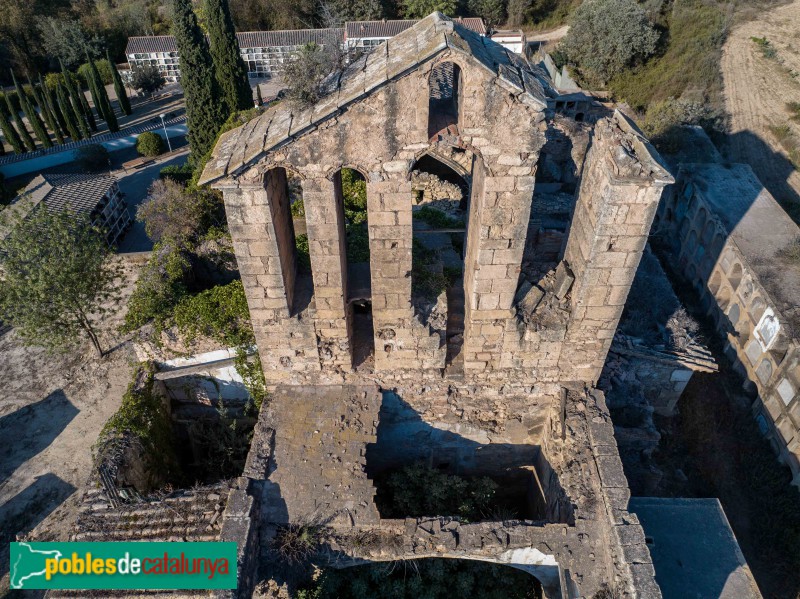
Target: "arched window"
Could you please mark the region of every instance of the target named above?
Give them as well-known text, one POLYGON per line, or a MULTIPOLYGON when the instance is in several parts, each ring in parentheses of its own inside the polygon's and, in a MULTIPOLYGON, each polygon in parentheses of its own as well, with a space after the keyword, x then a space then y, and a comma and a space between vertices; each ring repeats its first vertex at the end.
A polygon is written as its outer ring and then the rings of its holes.
POLYGON ((429 98, 428 135, 429 139, 445 136, 457 136, 459 132, 460 93, 461 79, 461 71, 457 64, 450 62, 443 62, 433 68, 429 78, 429 98))
POLYGON ((314 293, 305 216, 305 210, 301 180, 280 167, 269 170, 266 174, 265 185, 269 200, 269 204, 278 247, 278 253, 287 299, 288 307, 291 313, 296 314, 307 308, 314 293))

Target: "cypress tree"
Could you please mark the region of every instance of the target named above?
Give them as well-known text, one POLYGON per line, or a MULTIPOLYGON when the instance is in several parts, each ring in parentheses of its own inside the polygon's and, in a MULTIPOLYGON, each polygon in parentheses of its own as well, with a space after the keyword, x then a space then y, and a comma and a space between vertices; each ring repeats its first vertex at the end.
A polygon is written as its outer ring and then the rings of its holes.
POLYGON ((118 132, 119 128, 115 113, 111 104, 106 90, 98 70, 87 49, 86 55, 89 66, 91 80, 90 89, 92 93, 95 105, 102 117, 106 122, 111 132, 118 132))
MULTIPOLYGON (((0 173, 0 203, 2 203, 3 199, 3 190, 1 186, 2 186, 2 176, 0 173)), ((0 157, 5 155, 6 153, 4 145, 1 140, 0 142, 0 157)))
POLYGON ((64 66, 60 58, 59 58, 62 74, 65 80, 66 89, 72 104, 74 114, 82 137, 87 139, 91 137, 87 123, 83 105, 81 102, 81 97, 83 93, 78 91, 73 83, 69 73, 64 66))
POLYGON ((195 160, 199 160, 211 150, 217 134, 226 117, 224 113, 221 94, 218 83, 214 75, 211 57, 204 35, 198 25, 190 0, 175 0, 174 6, 172 30, 180 56, 181 83, 184 90, 189 144, 195 160))
POLYGON ((63 142, 63 137, 68 135, 65 119, 61 111, 56 98, 54 96, 53 92, 43 80, 40 73, 39 75, 39 84, 44 100, 56 122, 63 142))
POLYGON ((110 60, 110 56, 108 50, 106 50, 106 57, 111 67, 115 93, 122 113, 127 116, 132 114, 132 110, 129 99, 120 75, 115 64, 110 60))
POLYGON ((16 130, 8 119, 4 110, 0 106, 0 128, 6 141, 11 145, 15 153, 24 153, 25 149, 21 138, 16 130))
POLYGON ((204 4, 210 51, 214 66, 216 78, 222 92, 222 97, 227 106, 228 112, 252 108, 252 91, 248 80, 247 69, 241 56, 240 50, 236 36, 229 6, 227 0, 204 0, 204 4))
MULTIPOLYGON (((88 100, 86 98, 86 93, 85 95, 81 89, 81 105, 87 121, 89 121, 89 127, 97 134, 97 121, 95 121, 94 114, 88 100)), ((97 111, 97 118, 105 119, 100 111, 99 104, 100 101, 97 97, 97 93, 94 88, 94 82, 89 78, 89 93, 92 97, 92 103, 97 111)))
POLYGON ((263 105, 263 100, 259 84, 258 83, 256 87, 257 91, 257 97, 258 105, 261 106, 263 105))
POLYGON ((79 116, 75 114, 74 108, 71 104, 63 87, 59 84, 56 88, 57 99, 64 117, 67 131, 72 140, 75 141, 80 140, 82 137, 78 123, 79 119, 79 116))
POLYGON ((22 140, 29 151, 36 151, 36 146, 34 141, 27 129, 19 113, 13 104, 10 94, 6 94, 5 98, 11 117, 14 122, 22 140))
POLYGON ((58 144, 63 144, 63 137, 52 112, 41 91, 34 84, 28 77, 28 83, 32 90, 36 102, 40 108, 41 114, 44 118, 46 125, 53 133, 58 144))
POLYGON ((53 145, 42 121, 24 90, 17 80, 12 69, 11 73, 14 86, 20 101, 20 105, 30 124, 37 138, 44 148, 49 148, 53 145))

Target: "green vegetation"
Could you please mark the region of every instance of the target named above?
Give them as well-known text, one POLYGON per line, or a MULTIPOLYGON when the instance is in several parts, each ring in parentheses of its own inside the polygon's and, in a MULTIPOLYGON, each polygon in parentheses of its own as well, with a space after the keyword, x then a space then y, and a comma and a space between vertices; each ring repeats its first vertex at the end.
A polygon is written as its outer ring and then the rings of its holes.
POLYGON ((793 164, 796 169, 800 169, 800 142, 788 124, 782 124, 780 125, 771 125, 767 127, 778 143, 784 148, 788 155, 789 161, 793 164))
POLYGON ((506 599, 535 599, 541 596, 539 582, 528 573, 506 566, 466 560, 428 558, 397 563, 375 564, 339 570, 325 569, 310 588, 299 590, 296 595, 297 599, 332 599, 343 597, 358 599, 450 599, 455 598, 506 599))
POLYGON ((105 355, 96 330, 97 319, 111 312, 119 295, 120 266, 114 260, 101 232, 85 218, 66 211, 53 213, 45 209, 35 209, 28 217, 13 216, 11 209, 2 212, 12 230, 0 244, 0 263, 3 273, 3 284, 0 288, 0 319, 13 325, 25 343, 50 349, 66 351, 75 347, 81 337, 89 340, 99 356, 105 355))
POLYGON ((52 111, 52 107, 49 101, 43 86, 39 87, 32 84, 29 79, 29 87, 32 91, 35 103, 40 107, 41 114, 45 121, 47 127, 54 135, 58 144, 63 144, 64 140, 60 129, 56 119, 52 111))
POLYGON ((322 85, 326 78, 342 66, 342 57, 338 48, 330 44, 324 47, 313 42, 304 45, 285 66, 284 80, 288 83, 287 101, 298 109, 303 109, 317 102, 323 95, 324 91, 322 85))
POLYGON ((377 500, 382 517, 397 518, 429 516, 457 516, 464 521, 476 521, 490 517, 498 485, 489 478, 483 477, 463 478, 430 468, 423 464, 419 463, 410 465, 389 474, 384 483, 380 485, 377 500))
POLYGON ((647 18, 646 14, 634 0, 592 0, 583 3, 575 12, 569 32, 560 45, 560 49, 567 57, 571 64, 577 67, 582 78, 592 83, 604 84, 612 77, 635 65, 640 64, 654 53, 659 35, 647 18))
MULTIPOLYGON (((110 132, 115 132, 119 130, 118 122, 100 74, 92 58, 87 51, 86 56, 89 67, 89 76, 88 83, 95 107, 98 111, 98 113, 106 122, 110 132)), ((91 110, 86 106, 87 116, 91 114, 91 110)))
POLYGON ((698 124, 708 127, 716 126, 721 119, 723 108, 721 97, 722 83, 720 68, 721 51, 730 23, 729 5, 719 2, 705 2, 701 0, 674 0, 665 4, 655 17, 657 27, 665 30, 655 56, 646 63, 613 77, 608 84, 616 100, 629 103, 633 108, 646 114, 644 122, 661 122, 659 131, 644 129, 647 134, 656 135, 681 124, 698 124))
POLYGON ((125 87, 115 64, 111 62, 107 49, 106 54, 106 61, 109 65, 111 70, 111 76, 121 112, 125 115, 132 115, 132 108, 125 87))
POLYGON ((23 142, 19 134, 7 117, 5 112, 0 105, 0 130, 2 133, 4 138, 12 147, 15 153, 24 153, 25 149, 23 142))
POLYGON ((299 273, 306 274, 311 274, 311 266, 309 246, 308 236, 305 234, 301 234, 296 236, 295 240, 297 260, 297 267, 299 273))
POLYGON ((76 149, 75 158, 75 163, 79 166, 81 170, 88 172, 97 172, 109 168, 110 162, 110 156, 105 147, 99 144, 90 144, 76 149))
POLYGON ((169 179, 184 186, 188 183, 192 176, 193 172, 192 166, 188 162, 181 165, 170 165, 165 167, 160 170, 160 178, 165 179, 169 179))
POLYGON ((97 443, 98 447, 111 439, 127 434, 132 435, 141 443, 147 463, 147 471, 167 479, 175 472, 177 462, 172 445, 172 431, 169 416, 165 402, 153 392, 155 368, 147 364, 138 364, 133 380, 123 396, 120 408, 106 423, 100 433, 97 443))
POLYGON ((428 206, 424 206, 412 212, 413 218, 427 224, 434 229, 464 228, 464 223, 462 219, 454 218, 439 210, 428 206))
POLYGON ((447 289, 448 281, 443 271, 438 270, 441 266, 438 252, 425 247, 416 237, 412 242, 412 279, 411 284, 412 296, 430 301, 435 302, 439 295, 447 289))
POLYGON ((137 139, 136 147, 137 151, 141 156, 152 157, 157 156, 163 153, 165 149, 165 145, 161 136, 153 132, 143 132, 137 139))
POLYGON ((410 19, 421 19, 436 11, 440 12, 448 16, 453 16, 457 14, 458 4, 457 0, 401 0, 402 12, 404 17, 410 19))
POLYGON ((80 130, 81 136, 87 140, 91 136, 85 114, 83 104, 81 98, 85 103, 85 98, 71 75, 61 62, 61 69, 65 87, 68 93, 69 98, 72 105, 77 126, 80 130))
POLYGON ((131 86, 136 90, 142 93, 151 95, 163 88, 167 82, 156 65, 138 65, 132 70, 131 86))
POLYGON ((763 57, 769 59, 773 59, 777 58, 777 51, 773 45, 768 41, 766 37, 761 38, 755 37, 751 37, 751 41, 753 41, 758 47, 761 52, 763 57))
MULTIPOLYGON (((100 76, 101 81, 105 85, 113 83, 113 78, 112 65, 109 60, 105 59, 95 61, 95 66, 100 76)), ((89 86, 92 78, 91 66, 88 61, 80 65, 77 69, 77 76, 87 88, 89 86)))
POLYGON ((221 91, 221 98, 225 103, 228 112, 253 108, 252 93, 248 78, 247 70, 241 55, 236 37, 232 18, 227 0, 204 0, 203 5, 206 27, 209 38, 210 53, 213 60, 215 75, 221 91))
POLYGON ((206 39, 199 26, 190 0, 175 0, 174 6, 172 31, 181 59, 181 78, 185 99, 189 146, 194 156, 205 156, 211 151, 218 132, 225 121, 225 109, 221 101, 222 94, 214 74, 214 67, 206 39))
POLYGON ((790 114, 790 120, 797 122, 800 122, 800 102, 791 101, 793 102, 787 102, 786 107, 790 114))
POLYGON ((11 101, 11 96, 7 94, 5 97, 8 112, 11 116, 11 119, 14 123, 21 139, 28 151, 35 151, 36 146, 21 117, 17 108, 11 101))
POLYGON ((23 92, 20 85, 12 71, 12 80, 23 111, 37 138, 44 148, 49 148, 53 145, 43 123, 38 113, 34 108, 27 94, 23 92))
POLYGON ((200 418, 191 422, 188 429, 192 444, 194 462, 191 469, 196 473, 196 478, 212 481, 240 476, 243 471, 253 434, 253 426, 249 422, 230 417, 226 409, 221 406, 217 409, 217 418, 200 418))
POLYGON ((279 529, 272 542, 272 546, 285 561, 293 564, 303 562, 311 558, 315 554, 324 538, 324 528, 314 523, 304 523, 302 524, 290 524, 279 529))

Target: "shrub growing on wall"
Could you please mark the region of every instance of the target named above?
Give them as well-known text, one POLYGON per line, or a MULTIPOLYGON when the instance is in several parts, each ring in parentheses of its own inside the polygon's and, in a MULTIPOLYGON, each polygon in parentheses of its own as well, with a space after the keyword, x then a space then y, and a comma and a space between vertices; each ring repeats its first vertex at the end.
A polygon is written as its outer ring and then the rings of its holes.
POLYGON ((138 137, 136 147, 139 154, 143 156, 150 157, 156 156, 162 154, 165 148, 163 139, 158 134, 151 132, 144 132, 138 137))

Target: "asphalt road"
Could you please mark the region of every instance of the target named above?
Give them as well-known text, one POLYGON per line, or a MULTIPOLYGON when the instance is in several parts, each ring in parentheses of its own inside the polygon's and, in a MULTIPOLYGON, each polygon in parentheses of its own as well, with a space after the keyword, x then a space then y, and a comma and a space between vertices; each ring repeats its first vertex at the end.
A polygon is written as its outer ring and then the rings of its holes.
MULTIPOLYGON (((146 199, 148 189, 153 182, 158 179, 160 170, 166 166, 183 164, 187 160, 188 152, 188 147, 184 138, 174 139, 171 140, 173 149, 184 148, 186 152, 166 160, 157 161, 153 164, 127 174, 120 170, 115 170, 112 174, 118 179, 120 190, 124 195, 132 218, 135 219, 137 207, 146 199)), ((135 221, 118 246, 118 252, 123 253, 149 251, 153 248, 153 241, 145 234, 143 223, 135 221)), ((136 157, 135 149, 131 156, 117 156, 117 154, 127 154, 126 151, 117 152, 113 154, 114 167, 118 167, 123 162, 136 157)))

